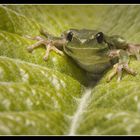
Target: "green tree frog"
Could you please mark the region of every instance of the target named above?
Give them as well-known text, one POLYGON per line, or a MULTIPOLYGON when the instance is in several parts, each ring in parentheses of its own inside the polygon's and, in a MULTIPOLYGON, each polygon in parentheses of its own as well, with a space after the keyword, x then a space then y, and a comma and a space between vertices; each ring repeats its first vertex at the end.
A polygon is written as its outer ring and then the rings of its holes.
POLYGON ((129 56, 134 54, 139 61, 140 59, 139 53, 140 49, 140 44, 133 44, 127 43, 125 39, 122 37, 117 35, 109 36, 103 33, 96 30, 82 29, 71 29, 67 31, 64 31, 60 37, 56 37, 44 31, 40 31, 42 32, 40 33, 48 38, 44 38, 43 36, 37 36, 33 38, 28 36, 28 38, 32 39, 37 40, 37 42, 26 49, 30 52, 31 52, 42 44, 44 44, 46 48, 46 53, 44 57, 45 62, 46 61, 48 57, 50 50, 52 50, 61 55, 66 54, 72 58, 80 67, 90 73, 96 74, 100 74, 102 73, 112 65, 113 65, 114 68, 112 72, 109 76, 107 80, 109 82, 117 73, 118 77, 118 81, 120 81, 122 76, 122 71, 123 69, 130 74, 135 76, 136 72, 128 66, 129 60, 129 56))

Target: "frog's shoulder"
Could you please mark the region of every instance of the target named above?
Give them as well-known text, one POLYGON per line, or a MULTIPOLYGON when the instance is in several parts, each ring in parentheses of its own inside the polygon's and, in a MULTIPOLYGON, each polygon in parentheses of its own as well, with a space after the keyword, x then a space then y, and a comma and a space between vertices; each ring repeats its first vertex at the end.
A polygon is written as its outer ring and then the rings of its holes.
POLYGON ((110 38, 115 39, 117 38, 124 39, 124 37, 120 35, 114 35, 110 36, 110 38))

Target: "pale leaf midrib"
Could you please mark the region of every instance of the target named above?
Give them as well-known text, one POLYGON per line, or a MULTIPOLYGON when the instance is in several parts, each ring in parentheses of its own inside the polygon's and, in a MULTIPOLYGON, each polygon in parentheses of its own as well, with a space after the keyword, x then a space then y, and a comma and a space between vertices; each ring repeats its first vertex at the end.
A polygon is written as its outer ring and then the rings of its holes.
POLYGON ((76 135, 76 129, 77 129, 79 124, 78 121, 79 121, 81 116, 82 116, 82 114, 87 106, 88 104, 89 99, 91 94, 92 89, 90 88, 86 88, 83 94, 83 96, 82 96, 76 111, 72 118, 71 122, 70 125, 71 123, 70 128, 68 134, 69 135, 76 135))

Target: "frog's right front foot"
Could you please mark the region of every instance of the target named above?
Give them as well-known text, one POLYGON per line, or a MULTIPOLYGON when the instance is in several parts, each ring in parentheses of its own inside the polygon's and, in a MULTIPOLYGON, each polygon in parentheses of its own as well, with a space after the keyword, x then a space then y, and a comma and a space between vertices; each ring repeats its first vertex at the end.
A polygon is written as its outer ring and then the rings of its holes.
POLYGON ((46 52, 44 57, 43 58, 45 62, 48 58, 50 51, 52 50, 61 55, 63 55, 63 52, 56 48, 57 45, 63 45, 63 41, 62 43, 61 40, 48 40, 43 38, 39 36, 37 36, 33 38, 29 36, 26 37, 29 39, 36 40, 38 41, 34 44, 28 47, 27 48, 28 52, 31 53, 32 53, 33 50, 41 46, 42 44, 45 45, 46 49, 46 52))

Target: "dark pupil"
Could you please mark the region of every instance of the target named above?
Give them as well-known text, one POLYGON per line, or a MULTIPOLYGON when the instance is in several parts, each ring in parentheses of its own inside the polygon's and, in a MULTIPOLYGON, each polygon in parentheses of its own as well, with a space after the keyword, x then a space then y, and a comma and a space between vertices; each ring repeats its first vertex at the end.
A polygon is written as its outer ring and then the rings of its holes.
POLYGON ((73 34, 74 33, 70 32, 67 34, 67 40, 70 41, 72 40, 73 34))
POLYGON ((102 43, 104 40, 104 36, 102 32, 100 32, 96 34, 96 38, 98 43, 102 43))

